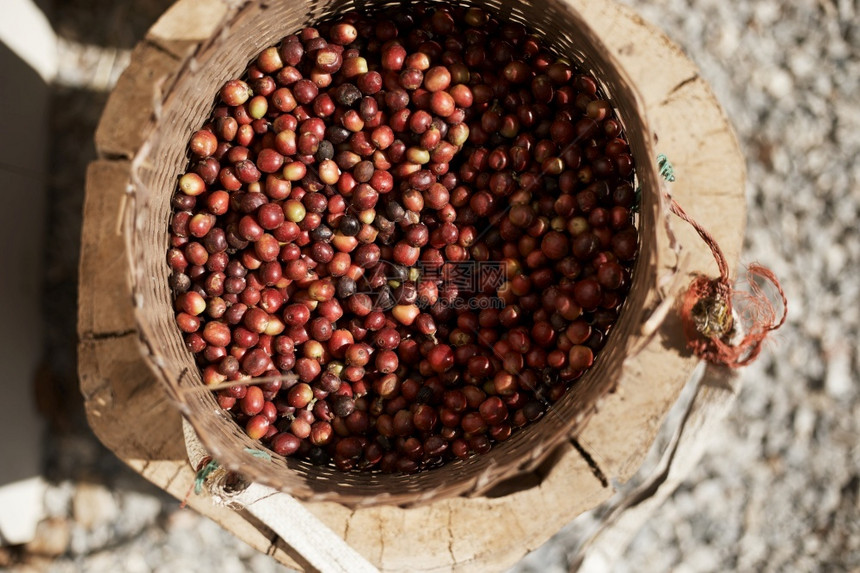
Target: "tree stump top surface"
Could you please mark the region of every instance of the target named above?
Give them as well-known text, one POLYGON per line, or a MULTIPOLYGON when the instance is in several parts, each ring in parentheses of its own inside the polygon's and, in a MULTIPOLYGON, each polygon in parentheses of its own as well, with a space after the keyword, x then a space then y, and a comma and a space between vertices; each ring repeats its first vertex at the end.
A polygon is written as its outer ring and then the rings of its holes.
MULTIPOLYGON (((141 131, 128 128, 155 113, 150 87, 175 73, 190 54, 215 34, 232 4, 224 0, 180 0, 156 23, 134 53, 131 64, 109 100, 95 140, 102 157, 88 171, 81 260, 79 314, 80 378, 90 424, 101 441, 140 474, 179 499, 185 499, 193 485, 195 472, 187 460, 178 410, 171 404, 141 357, 127 280, 121 228, 132 159, 144 140, 141 131)), ((330 502, 307 502, 306 507, 383 571, 432 571, 506 568, 542 543, 577 515, 600 504, 614 493, 611 482, 624 482, 638 469, 664 418, 697 361, 686 353, 673 353, 668 370, 665 347, 682 347, 678 320, 669 316, 637 358, 639 371, 623 377, 614 392, 605 397, 581 434, 550 463, 540 467, 532 488, 526 482, 511 493, 490 497, 455 498, 408 509, 390 506, 352 509, 330 502)), ((740 259, 745 223, 744 160, 731 127, 706 83, 677 46, 627 8, 599 0, 571 0, 627 71, 641 95, 657 139, 656 150, 667 155, 675 166, 677 179, 670 190, 686 211, 708 228, 720 244, 732 270, 740 259)), ((274 542, 267 527, 240 511, 212 504, 207 498, 190 495, 187 503, 253 546, 292 567, 302 568, 302 559, 282 543, 274 542)), ((672 229, 682 249, 679 259, 686 273, 716 274, 712 255, 692 229, 675 220, 672 229)))

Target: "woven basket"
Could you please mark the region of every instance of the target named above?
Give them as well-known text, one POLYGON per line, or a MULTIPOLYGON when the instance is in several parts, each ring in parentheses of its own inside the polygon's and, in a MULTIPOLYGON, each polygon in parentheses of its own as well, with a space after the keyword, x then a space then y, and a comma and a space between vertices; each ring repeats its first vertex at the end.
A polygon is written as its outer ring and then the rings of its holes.
POLYGON ((616 325, 595 364, 542 419, 518 431, 508 441, 495 445, 489 453, 410 475, 392 475, 373 472, 344 472, 273 454, 269 460, 249 454, 247 450, 260 448, 218 405, 212 393, 203 390, 199 370, 176 328, 165 260, 172 195, 177 177, 187 165, 186 149, 189 134, 201 126, 212 110, 214 94, 227 79, 241 75, 259 51, 304 26, 350 9, 374 9, 398 4, 390 2, 319 1, 259 0, 229 11, 219 33, 203 44, 169 85, 158 85, 155 124, 133 160, 123 232, 129 259, 135 318, 144 359, 215 459, 248 478, 306 500, 330 500, 346 505, 416 505, 448 497, 480 495, 503 483, 516 486, 516 476, 530 471, 543 462, 552 463, 552 451, 581 431, 602 397, 612 390, 643 336, 641 327, 657 304, 657 268, 670 251, 649 125, 638 94, 621 68, 578 13, 564 0, 537 2, 471 2, 505 19, 523 23, 540 34, 550 46, 596 76, 622 120, 636 164, 637 184, 643 189, 639 217, 640 249, 629 294, 616 325))

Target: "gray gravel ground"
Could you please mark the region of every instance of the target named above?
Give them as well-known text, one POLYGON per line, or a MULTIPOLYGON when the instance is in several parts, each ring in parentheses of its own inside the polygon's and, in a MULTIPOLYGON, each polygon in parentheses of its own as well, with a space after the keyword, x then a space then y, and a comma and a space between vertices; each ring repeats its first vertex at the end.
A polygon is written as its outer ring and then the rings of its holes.
MULTIPOLYGON (((764 0, 748 3, 707 0, 624 0, 675 40, 698 65, 734 124, 747 159, 749 214, 745 261, 760 261, 777 273, 791 303, 788 321, 758 361, 743 372, 744 388, 721 433, 696 470, 634 539, 617 571, 851 571, 860 568, 860 399, 857 388, 860 257, 857 223, 860 206, 860 150, 860 4, 855 0, 764 0)), ((52 317, 46 350, 53 359, 39 380, 42 407, 53 423, 46 449, 45 474, 52 482, 46 502, 49 514, 38 541, 21 552, 0 552, 0 566, 57 572, 280 571, 285 570, 159 492, 113 458, 87 430, 76 393, 74 342, 76 266, 84 169, 93 154, 90 138, 106 96, 88 86, 108 87, 127 60, 128 52, 169 1, 75 0, 55 3, 51 21, 61 38, 63 71, 52 97, 53 138, 45 310, 52 317), (87 43, 109 49, 91 51, 87 43)), ((577 529, 570 526, 515 567, 515 571, 567 571, 577 529)))

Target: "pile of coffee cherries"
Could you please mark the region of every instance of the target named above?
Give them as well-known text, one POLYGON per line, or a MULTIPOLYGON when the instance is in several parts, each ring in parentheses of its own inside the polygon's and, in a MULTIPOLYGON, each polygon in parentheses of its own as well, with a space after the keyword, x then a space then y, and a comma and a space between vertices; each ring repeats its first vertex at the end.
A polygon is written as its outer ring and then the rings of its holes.
POLYGON ((243 77, 225 82, 210 118, 189 140, 190 162, 174 193, 168 261, 178 326, 218 401, 248 433, 276 453, 349 469, 413 472, 486 452, 524 425, 539 419, 590 366, 605 342, 627 292, 638 246, 632 157, 620 123, 595 80, 555 54, 523 25, 500 21, 481 9, 438 6, 369 14, 349 13, 289 36, 258 54, 243 77))

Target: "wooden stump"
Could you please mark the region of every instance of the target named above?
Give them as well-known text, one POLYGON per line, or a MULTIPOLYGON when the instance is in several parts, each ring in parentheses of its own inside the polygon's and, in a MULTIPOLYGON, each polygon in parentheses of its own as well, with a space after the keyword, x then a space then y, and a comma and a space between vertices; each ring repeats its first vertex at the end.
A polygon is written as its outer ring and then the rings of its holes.
MULTIPOLYGON (((187 460, 179 415, 141 357, 127 279, 125 244, 121 235, 127 191, 131 183, 131 162, 146 139, 144 131, 128 129, 129 125, 146 125, 158 111, 152 89, 176 74, 198 47, 215 35, 232 8, 228 0, 180 0, 158 21, 134 52, 131 64, 109 100, 95 140, 101 157, 88 170, 82 246, 79 317, 81 387, 90 424, 101 441, 140 474, 179 499, 185 498, 194 482, 194 470, 187 460)), ((383 571, 498 570, 509 566, 542 543, 577 515, 600 504, 615 492, 609 483, 626 481, 638 469, 665 416, 697 362, 685 349, 679 322, 672 310, 637 357, 639 371, 626 374, 614 392, 605 397, 579 437, 536 471, 532 488, 522 481, 512 493, 495 492, 494 497, 452 498, 413 508, 387 506, 353 509, 331 502, 305 502, 308 509, 383 571)), ((732 130, 713 95, 691 62, 668 39, 628 9, 602 0, 571 0, 624 67, 641 94, 657 138, 656 150, 666 154, 676 167, 673 195, 691 216, 702 222, 722 245, 731 269, 738 263, 745 223, 744 162, 732 130)), ((290 566, 304 569, 303 558, 275 539, 269 529, 244 512, 212 504, 208 498, 191 495, 187 503, 257 549, 290 566)), ((678 279, 685 285, 694 273, 717 274, 712 255, 692 229, 674 220, 672 228, 680 246, 678 279)))

